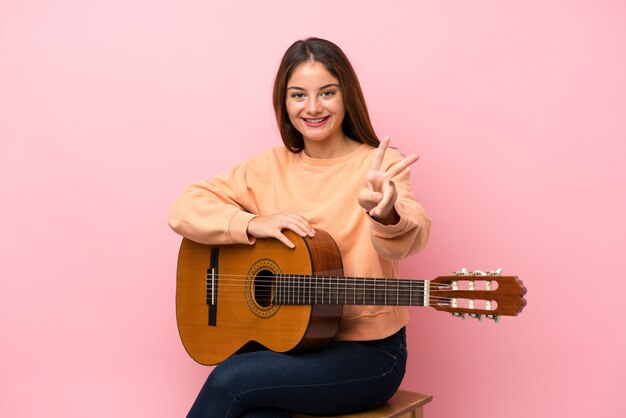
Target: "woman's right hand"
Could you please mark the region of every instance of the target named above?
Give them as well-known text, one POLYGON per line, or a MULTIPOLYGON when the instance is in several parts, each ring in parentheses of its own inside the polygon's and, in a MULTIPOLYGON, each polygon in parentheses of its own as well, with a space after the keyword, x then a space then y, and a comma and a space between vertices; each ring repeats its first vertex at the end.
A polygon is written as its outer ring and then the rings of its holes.
POLYGON ((276 238, 290 248, 296 247, 282 232, 285 228, 292 231, 303 237, 307 236, 314 237, 315 231, 308 221, 303 217, 294 213, 285 211, 273 215, 263 216, 255 216, 248 224, 247 233, 256 238, 276 238))

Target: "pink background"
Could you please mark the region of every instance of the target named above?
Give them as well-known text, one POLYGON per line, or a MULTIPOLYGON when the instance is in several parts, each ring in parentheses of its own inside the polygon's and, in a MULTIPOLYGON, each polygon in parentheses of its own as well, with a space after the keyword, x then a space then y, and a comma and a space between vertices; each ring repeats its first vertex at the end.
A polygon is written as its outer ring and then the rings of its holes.
POLYGON ((3 0, 0 4, 0 182, 1 193, 0 417, 183 417, 209 371, 188 358, 179 341, 174 316, 175 269, 179 238, 165 225, 168 207, 185 184, 212 176, 256 152, 280 144, 270 102, 271 85, 281 54, 294 40, 314 34, 337 42, 353 61, 361 80, 376 130, 404 151, 422 154, 413 172, 414 190, 434 220, 429 249, 403 263, 403 278, 429 279, 464 267, 486 270, 499 267, 519 276, 528 288, 528 306, 520 316, 493 322, 462 321, 431 309, 413 309, 410 327, 410 364, 403 388, 433 394, 435 400, 425 408, 428 418, 541 417, 626 417, 626 329, 622 306, 624 282, 626 104, 626 9, 620 1, 397 1, 383 7, 380 1, 261 2, 151 1, 144 0, 74 1, 3 0))

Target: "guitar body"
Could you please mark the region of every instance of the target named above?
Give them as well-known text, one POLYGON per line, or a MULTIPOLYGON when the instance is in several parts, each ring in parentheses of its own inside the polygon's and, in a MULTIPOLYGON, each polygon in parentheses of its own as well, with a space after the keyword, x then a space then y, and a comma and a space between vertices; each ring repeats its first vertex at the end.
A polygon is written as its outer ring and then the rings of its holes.
POLYGON ((189 355, 200 364, 209 365, 217 364, 234 354, 264 347, 277 352, 321 348, 332 340, 338 329, 343 305, 277 305, 272 303, 275 290, 271 278, 277 274, 301 274, 317 276, 343 276, 341 257, 336 244, 326 232, 318 230, 315 238, 303 238, 288 230, 284 233, 296 246, 292 250, 276 239, 258 239, 254 246, 244 245, 210 246, 183 239, 178 260, 176 296, 176 312, 178 329, 184 346, 189 355))

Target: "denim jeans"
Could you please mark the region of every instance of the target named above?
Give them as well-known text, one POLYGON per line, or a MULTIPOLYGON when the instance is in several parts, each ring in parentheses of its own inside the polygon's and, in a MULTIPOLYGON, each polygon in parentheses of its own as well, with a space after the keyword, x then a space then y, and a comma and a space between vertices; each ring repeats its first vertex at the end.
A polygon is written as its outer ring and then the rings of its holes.
POLYGON ((236 417, 255 418, 265 417, 269 418, 292 417, 296 412, 321 415, 357 412, 375 407, 392 396, 398 388, 404 375, 407 357, 405 328, 384 339, 372 341, 334 341, 322 350, 302 353, 277 353, 265 350, 236 355, 219 364, 208 377, 189 413, 187 418, 232 418, 236 417))

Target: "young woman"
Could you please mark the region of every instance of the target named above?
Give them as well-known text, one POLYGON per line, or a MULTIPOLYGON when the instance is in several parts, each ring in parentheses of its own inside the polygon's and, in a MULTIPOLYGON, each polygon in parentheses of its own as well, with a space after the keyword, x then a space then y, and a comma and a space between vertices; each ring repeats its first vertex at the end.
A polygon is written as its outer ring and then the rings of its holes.
MULTIPOLYGON (((422 249, 428 240, 430 220, 410 190, 408 167, 419 159, 415 154, 405 157, 388 147, 389 137, 379 141, 374 133, 356 74, 344 53, 334 44, 324 39, 310 38, 295 43, 285 52, 275 80, 273 99, 278 124, 284 145, 258 155, 209 181, 198 182, 187 187, 174 204, 168 222, 175 232, 194 241, 207 244, 253 244, 256 238, 276 238, 291 248, 293 244, 282 232, 289 229, 302 236, 315 236, 315 227, 327 231, 337 243, 342 257, 345 275, 355 277, 398 277, 398 261, 422 249)), ((323 350, 301 353, 280 353, 260 351, 236 355, 218 365, 209 376, 189 413, 188 417, 291 417, 296 412, 322 415, 354 412, 371 408, 392 397, 404 376, 407 353, 405 331, 409 316, 405 307, 345 306, 339 330, 334 341, 323 350)))

